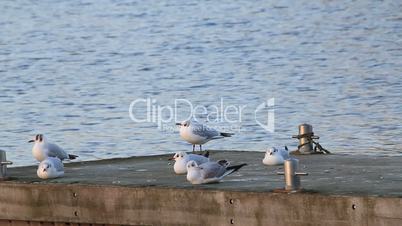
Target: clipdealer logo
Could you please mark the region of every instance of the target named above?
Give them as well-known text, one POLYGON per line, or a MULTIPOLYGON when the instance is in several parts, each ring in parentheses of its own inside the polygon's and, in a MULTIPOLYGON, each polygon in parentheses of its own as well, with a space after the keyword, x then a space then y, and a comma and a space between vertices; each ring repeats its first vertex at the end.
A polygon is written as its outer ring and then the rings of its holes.
MULTIPOLYGON (((255 123, 265 130, 272 133, 275 131, 275 98, 270 98, 268 99, 254 108, 248 105, 232 104, 226 104, 223 98, 220 98, 219 104, 213 104, 206 106, 193 104, 189 99, 175 99, 172 105, 160 105, 156 99, 148 97, 149 98, 139 98, 132 101, 129 106, 129 116, 132 121, 138 123, 143 123, 145 122, 157 124, 158 128, 162 130, 170 129, 174 130, 174 123, 186 120, 203 120, 210 122, 231 125, 238 125, 243 122, 245 113, 253 110, 255 123)), ((235 129, 232 126, 230 130, 235 129)))

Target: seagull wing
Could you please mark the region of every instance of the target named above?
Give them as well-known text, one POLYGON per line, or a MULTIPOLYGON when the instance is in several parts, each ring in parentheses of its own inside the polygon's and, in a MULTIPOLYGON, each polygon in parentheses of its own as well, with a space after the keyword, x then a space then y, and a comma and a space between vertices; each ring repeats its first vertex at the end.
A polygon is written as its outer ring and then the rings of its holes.
POLYGON ((189 154, 189 160, 193 160, 199 165, 201 164, 209 161, 209 158, 206 157, 201 155, 193 154, 189 154))
POLYGON ((201 174, 204 180, 205 179, 218 178, 224 174, 226 170, 225 171, 225 167, 221 165, 216 162, 207 162, 203 164, 202 164, 199 166, 201 170, 201 174))
POLYGON ((223 138, 218 131, 212 128, 210 128, 204 125, 200 124, 196 124, 192 126, 192 131, 194 134, 207 139, 216 139, 223 138))
POLYGON ((62 160, 64 159, 68 159, 68 155, 62 148, 55 144, 49 143, 48 144, 48 151, 47 155, 50 157, 56 157, 62 160))
POLYGON ((56 158, 51 158, 52 163, 56 169, 56 170, 60 172, 63 171, 64 171, 64 167, 62 161, 60 159, 56 158))

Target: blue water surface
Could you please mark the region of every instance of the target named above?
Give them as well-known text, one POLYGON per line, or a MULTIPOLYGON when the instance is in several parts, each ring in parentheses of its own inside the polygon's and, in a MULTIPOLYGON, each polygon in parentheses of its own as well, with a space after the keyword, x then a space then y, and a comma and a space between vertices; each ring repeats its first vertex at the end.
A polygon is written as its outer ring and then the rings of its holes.
MULTIPOLYGON (((287 145, 293 149, 297 147, 297 140, 291 138, 297 131, 297 125, 306 122, 312 124, 323 146, 335 153, 386 155, 402 155, 402 1, 392 1, 252 1, 178 1, 74 0, 56 1, 2 0, 0 6, 0 148, 6 150, 9 158, 17 165, 35 164, 28 141, 35 133, 44 133, 49 139, 85 160, 168 153, 180 150, 191 150, 191 146, 180 139, 177 131, 159 128, 156 122, 133 122, 129 116, 129 103, 139 98, 153 98, 156 106, 172 106, 175 99, 188 99, 192 104, 209 107, 221 104, 245 107, 240 120, 234 123, 210 120, 207 124, 237 133, 234 137, 208 143, 204 148, 213 149, 264 151, 268 146, 287 145), (256 119, 264 122, 267 111, 275 111, 275 132, 269 132, 256 123, 256 119), (254 109, 274 97, 275 106, 255 116, 254 109)), ((136 106, 135 114, 144 118, 147 108, 136 106)), ((198 112, 200 120, 205 121, 209 118, 202 112, 198 112)))

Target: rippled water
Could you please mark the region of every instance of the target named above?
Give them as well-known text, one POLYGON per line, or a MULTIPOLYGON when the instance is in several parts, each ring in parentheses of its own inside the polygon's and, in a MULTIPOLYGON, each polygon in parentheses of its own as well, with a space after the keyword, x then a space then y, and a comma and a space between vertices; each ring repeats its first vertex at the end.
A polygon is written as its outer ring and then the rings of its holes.
POLYGON ((159 130, 154 122, 134 123, 127 114, 130 103, 137 98, 154 98, 160 105, 171 105, 175 98, 186 98, 194 104, 210 105, 219 104, 221 96, 226 104, 246 105, 247 109, 233 138, 210 142, 204 147, 212 149, 253 150, 263 151, 267 146, 286 144, 294 149, 298 142, 290 137, 297 133, 297 125, 304 122, 312 123, 323 147, 337 153, 401 155, 402 151, 402 3, 398 1, 284 1, 280 3, 276 1, 121 1, 114 0, 93 1, 42 1, 4 0, 0 3, 0 114, 0 148, 8 151, 8 157, 18 165, 32 164, 31 147, 26 141, 40 131, 69 151, 79 155, 81 160, 173 152, 177 150, 192 150, 190 146, 180 139, 177 132, 159 130), (268 98, 275 98, 275 133, 266 132, 254 120, 253 110, 268 98))

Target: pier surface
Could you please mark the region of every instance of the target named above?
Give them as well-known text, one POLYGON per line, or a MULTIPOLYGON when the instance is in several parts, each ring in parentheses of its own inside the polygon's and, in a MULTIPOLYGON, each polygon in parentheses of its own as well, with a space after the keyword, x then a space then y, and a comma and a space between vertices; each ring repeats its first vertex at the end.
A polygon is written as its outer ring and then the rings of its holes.
POLYGON ((227 159, 233 164, 248 163, 240 171, 226 177, 220 184, 192 185, 186 181, 185 175, 174 175, 173 166, 167 159, 173 155, 167 155, 69 163, 65 164, 65 177, 43 181, 36 176, 36 166, 9 168, 10 180, 1 182, 0 191, 0 218, 5 222, 18 222, 22 225, 34 222, 60 223, 64 222, 121 225, 338 225, 402 225, 402 157, 383 157, 336 155, 308 155, 294 156, 300 160, 299 172, 306 172, 310 174, 301 178, 303 191, 294 193, 284 193, 279 190, 284 187, 284 177, 276 174, 283 170, 282 166, 266 166, 261 163, 264 153, 258 152, 211 151, 210 157, 215 160, 227 159))

